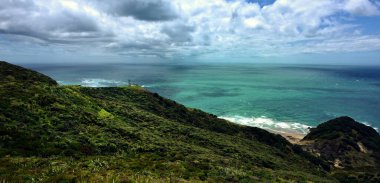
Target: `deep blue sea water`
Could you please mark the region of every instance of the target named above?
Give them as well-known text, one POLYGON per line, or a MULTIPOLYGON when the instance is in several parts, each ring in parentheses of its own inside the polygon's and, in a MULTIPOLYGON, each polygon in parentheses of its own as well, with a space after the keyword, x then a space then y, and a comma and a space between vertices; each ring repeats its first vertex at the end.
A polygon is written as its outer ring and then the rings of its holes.
POLYGON ((67 65, 59 65, 35 64, 26 66, 48 75, 63 84, 78 84, 86 86, 117 86, 126 85, 130 80, 164 96, 177 101, 189 107, 198 108, 237 123, 282 131, 306 133, 309 126, 315 126, 324 121, 340 116, 346 115, 376 128, 380 126, 380 67, 374 66, 343 66, 321 65, 291 65, 269 64, 155 64, 114 64, 80 65, 71 66, 67 65))

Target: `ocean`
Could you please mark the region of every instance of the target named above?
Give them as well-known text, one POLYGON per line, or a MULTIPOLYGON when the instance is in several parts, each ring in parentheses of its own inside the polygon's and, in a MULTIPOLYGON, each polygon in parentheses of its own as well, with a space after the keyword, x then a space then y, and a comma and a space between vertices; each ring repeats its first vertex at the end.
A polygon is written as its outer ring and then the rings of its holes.
POLYGON ((283 131, 293 133, 307 133, 309 128, 336 117, 341 116, 349 116, 376 129, 380 128, 380 67, 374 66, 344 66, 322 65, 248 64, 222 64, 103 64, 81 65, 56 65, 42 64, 24 65, 50 76, 63 85, 80 85, 94 87, 119 86, 127 85, 129 80, 143 86, 149 90, 160 94, 192 108, 197 108, 233 122, 250 126, 254 126, 277 131, 283 131))

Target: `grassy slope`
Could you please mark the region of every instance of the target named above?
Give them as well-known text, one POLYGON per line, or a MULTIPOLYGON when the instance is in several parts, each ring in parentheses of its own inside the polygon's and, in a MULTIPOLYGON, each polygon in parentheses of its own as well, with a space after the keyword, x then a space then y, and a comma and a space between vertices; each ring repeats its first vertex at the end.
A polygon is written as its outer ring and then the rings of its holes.
POLYGON ((334 182, 334 179, 328 177, 321 168, 320 161, 310 156, 299 148, 288 143, 285 139, 257 128, 238 126, 196 109, 190 109, 138 87, 100 88, 88 88, 77 86, 59 86, 48 77, 1 62, 0 63, 0 181, 69 181, 128 182, 159 181, 166 182, 170 180, 222 182, 290 182, 295 181, 334 182))

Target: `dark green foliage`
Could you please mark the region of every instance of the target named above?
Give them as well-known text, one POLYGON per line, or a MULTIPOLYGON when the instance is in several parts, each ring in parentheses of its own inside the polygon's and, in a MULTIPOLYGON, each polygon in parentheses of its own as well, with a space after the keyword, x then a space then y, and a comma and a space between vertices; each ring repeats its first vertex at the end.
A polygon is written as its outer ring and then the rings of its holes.
POLYGON ((281 137, 260 129, 236 125, 196 109, 191 109, 138 87, 100 88, 88 88, 77 86, 59 86, 48 77, 25 69, 2 62, 0 66, 1 75, 9 78, 0 80, 0 181, 11 182, 35 181, 44 182, 114 182, 158 182, 181 181, 236 182, 335 182, 335 179, 328 176, 323 168, 324 162, 303 151, 298 146, 294 146, 281 137))
POLYGON ((0 61, 0 82, 8 82, 15 81, 19 82, 38 83, 43 83, 51 85, 57 85, 57 82, 49 77, 39 73, 32 70, 26 69, 22 67, 10 64, 6 62, 2 61, 0 61))
POLYGON ((338 166, 345 169, 335 169, 334 174, 341 182, 379 182, 380 180, 379 176, 380 168, 380 136, 377 131, 370 127, 360 123, 348 117, 338 117, 340 118, 333 119, 319 125, 310 132, 302 141, 309 142, 303 147, 306 149, 319 154, 322 158, 327 160, 334 164, 339 160, 338 166))
POLYGON ((378 137, 379 135, 376 130, 370 127, 363 124, 357 122, 353 119, 349 117, 338 117, 340 118, 333 119, 319 125, 315 128, 311 129, 310 133, 305 136, 304 140, 320 139, 324 139, 329 140, 337 138, 341 134, 345 136, 350 136, 354 138, 358 138, 360 140, 365 138, 378 137))

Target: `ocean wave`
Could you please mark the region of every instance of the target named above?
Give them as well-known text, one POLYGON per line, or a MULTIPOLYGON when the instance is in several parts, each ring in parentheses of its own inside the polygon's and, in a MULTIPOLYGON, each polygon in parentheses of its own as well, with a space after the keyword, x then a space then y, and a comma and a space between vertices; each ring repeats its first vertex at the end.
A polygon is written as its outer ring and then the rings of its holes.
POLYGON ((371 124, 367 122, 361 122, 361 123, 374 129, 378 132, 379 132, 379 131, 378 127, 376 127, 371 124))
POLYGON ((258 117, 253 117, 233 116, 220 116, 219 118, 227 120, 238 124, 266 129, 271 131, 280 132, 292 133, 303 134, 307 134, 309 131, 310 126, 303 124, 295 122, 290 122, 278 121, 264 116, 258 117))
POLYGON ((99 79, 84 79, 81 81, 81 85, 83 86, 92 87, 103 87, 120 86, 128 84, 122 81, 113 80, 99 79))

